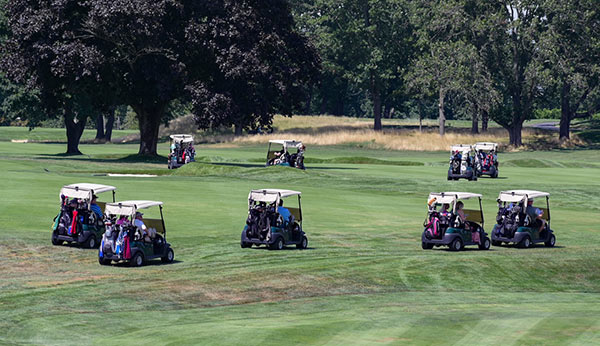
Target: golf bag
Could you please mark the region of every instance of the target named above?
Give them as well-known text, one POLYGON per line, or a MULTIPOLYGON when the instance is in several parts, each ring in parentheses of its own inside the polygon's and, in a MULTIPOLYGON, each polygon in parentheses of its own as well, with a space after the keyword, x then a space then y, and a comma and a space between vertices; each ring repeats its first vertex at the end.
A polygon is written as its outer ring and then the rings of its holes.
POLYGON ((462 155, 459 153, 455 153, 451 158, 450 164, 451 168, 453 174, 460 174, 461 172, 461 167, 462 155))
POLYGON ((247 235, 248 238, 258 238, 264 240, 268 234, 270 230, 271 224, 275 224, 272 219, 274 215, 273 208, 269 208, 265 206, 258 206, 254 206, 254 207, 250 209, 248 217, 246 222, 248 226, 247 235))
POLYGON ((521 218, 521 206, 514 206, 511 208, 503 208, 498 212, 497 220, 499 227, 496 228, 496 235, 508 238, 512 238, 519 226, 521 218))
POLYGON ((449 223, 449 217, 445 213, 441 213, 434 211, 430 211, 430 215, 428 219, 424 225, 425 227, 425 235, 427 239, 441 239, 449 223))

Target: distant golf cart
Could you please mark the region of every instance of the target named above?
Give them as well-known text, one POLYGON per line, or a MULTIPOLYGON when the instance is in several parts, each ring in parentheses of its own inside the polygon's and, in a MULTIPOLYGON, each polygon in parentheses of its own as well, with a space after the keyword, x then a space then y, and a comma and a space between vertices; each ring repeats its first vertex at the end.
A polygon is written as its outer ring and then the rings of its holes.
POLYGON ((431 249, 435 246, 448 246, 451 251, 459 251, 468 245, 477 245, 481 251, 490 249, 490 240, 487 234, 484 230, 484 219, 481 204, 481 195, 479 194, 464 192, 442 192, 440 193, 430 193, 428 200, 428 210, 427 217, 424 223, 425 228, 422 234, 422 248, 426 250, 431 249), (458 213, 457 205, 471 199, 477 199, 478 203, 478 209, 461 209, 467 219, 463 222, 458 213))
POLYGON ((269 142, 266 166, 270 166, 277 165, 293 167, 305 170, 304 161, 304 157, 305 147, 302 142, 293 140, 270 140, 269 142), (295 153, 288 152, 293 148, 297 149, 295 153))
POLYGON ((476 157, 472 145, 459 144, 461 145, 452 145, 451 150, 450 165, 447 177, 448 180, 456 180, 463 178, 476 181, 477 179, 476 157))
POLYGON ((180 167, 190 162, 195 162, 195 157, 194 140, 192 135, 182 134, 178 134, 176 135, 170 135, 170 152, 168 156, 168 169, 175 169, 180 167))
MULTIPOLYGON (((112 200, 115 201, 115 187, 106 185, 86 183, 80 183, 63 186, 59 193, 61 204, 61 208, 59 213, 55 218, 53 223, 51 240, 53 245, 60 245, 64 242, 73 243, 89 248, 96 248, 105 230, 103 216, 100 216, 91 210, 91 201, 93 196, 112 191, 112 200)), ((105 203, 98 201, 95 203, 102 209, 104 209, 105 203)))
POLYGON ((247 221, 241 235, 241 248, 249 248, 253 245, 259 246, 262 244, 266 245, 273 250, 281 250, 287 245, 296 245, 297 248, 304 249, 308 247, 308 240, 302 228, 301 192, 288 190, 270 189, 263 189, 259 190, 253 190, 249 193, 248 200, 248 204, 249 208, 247 221), (284 206, 292 216, 285 221, 282 216, 278 211, 278 207, 284 198, 297 196, 298 208, 284 206))
POLYGON ((498 178, 498 170, 497 149, 498 145, 497 143, 483 142, 479 142, 474 145, 474 147, 477 157, 477 175, 480 176, 484 175, 488 175, 492 178, 498 178))
POLYGON ((543 243, 548 247, 553 247, 557 241, 553 231, 550 227, 550 220, 549 193, 530 190, 512 190, 500 192, 498 199, 498 205, 499 209, 496 220, 497 222, 492 232, 492 245, 499 246, 503 243, 507 244, 512 243, 522 248, 528 248, 537 243, 543 243), (532 205, 541 217, 546 222, 545 226, 540 232, 541 220, 531 220, 531 217, 527 215, 527 210, 528 202, 540 198, 545 198, 546 204, 545 208, 536 207, 532 205))
POLYGON ((120 261, 127 262, 132 266, 141 266, 146 262, 153 259, 160 258, 163 263, 171 263, 174 259, 174 253, 170 245, 166 240, 166 231, 162 209, 163 202, 157 201, 132 200, 106 204, 106 216, 107 214, 106 228, 99 251, 99 263, 102 265, 109 265, 113 261, 120 261), (158 206, 160 211, 161 219, 154 219, 144 218, 143 221, 148 229, 153 229, 157 232, 154 238, 144 237, 133 223, 136 213, 141 210, 150 208, 158 206))

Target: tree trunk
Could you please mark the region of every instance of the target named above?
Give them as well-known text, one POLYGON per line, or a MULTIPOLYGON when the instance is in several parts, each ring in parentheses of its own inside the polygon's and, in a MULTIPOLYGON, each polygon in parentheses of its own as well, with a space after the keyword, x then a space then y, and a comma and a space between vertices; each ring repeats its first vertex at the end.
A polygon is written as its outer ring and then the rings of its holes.
POLYGON ((390 113, 391 115, 391 107, 389 105, 385 105, 387 106, 384 106, 384 110, 383 115, 384 118, 389 119, 391 118, 390 113))
POLYGON ((381 131, 382 129, 381 113, 382 107, 381 96, 379 92, 375 87, 372 94, 373 99, 374 115, 374 130, 377 131, 381 131))
POLYGON ((136 113, 139 123, 140 137, 140 145, 138 154, 140 155, 157 156, 157 147, 160 122, 164 112, 165 106, 163 105, 154 106, 153 108, 145 108, 141 105, 132 106, 132 107, 136 113))
POLYGON ((569 98, 570 94, 570 84, 564 81, 561 90, 561 114, 559 134, 559 138, 561 141, 570 139, 570 123, 572 119, 572 113, 570 107, 570 102, 569 98))
POLYGON ((107 114, 106 118, 105 135, 104 137, 106 142, 110 142, 112 137, 113 123, 114 125, 115 115, 115 110, 113 107, 107 114))
POLYGON ((478 117, 477 113, 473 113, 472 120, 472 124, 471 133, 473 134, 477 134, 479 133, 478 126, 478 117))
POLYGON ((80 121, 76 123, 73 115, 67 115, 67 113, 64 117, 64 121, 66 130, 67 138, 67 154, 74 155, 79 155, 83 154, 79 151, 78 147, 82 134, 85 128, 87 117, 80 121))
POLYGON ((509 133, 509 140, 510 144, 516 147, 522 146, 522 130, 523 122, 516 121, 512 127, 508 129, 507 129, 509 133))
POLYGON ((444 112, 444 106, 445 92, 441 87, 439 90, 439 101, 438 105, 439 117, 439 134, 443 136, 445 133, 445 122, 446 120, 444 112))
POLYGON ((104 118, 102 114, 98 114, 96 118, 96 131, 97 129, 95 140, 98 141, 102 141, 105 139, 104 122, 104 118))
POLYGON ((243 126, 240 124, 235 124, 234 127, 234 134, 237 138, 237 136, 242 136, 243 132, 243 126))
POLYGON ((481 115, 482 120, 481 131, 482 132, 484 133, 487 132, 488 128, 489 115, 488 111, 484 110, 481 115))

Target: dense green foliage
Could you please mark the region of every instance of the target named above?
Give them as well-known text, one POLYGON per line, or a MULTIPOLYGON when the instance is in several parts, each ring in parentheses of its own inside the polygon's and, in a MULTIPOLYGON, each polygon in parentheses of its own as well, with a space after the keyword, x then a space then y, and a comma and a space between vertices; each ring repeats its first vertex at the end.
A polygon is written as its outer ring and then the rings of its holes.
MULTIPOLYGON (((163 161, 145 163, 130 155, 138 151, 135 144, 81 145, 87 156, 64 157, 61 144, 13 143, 0 141, 0 188, 4 195, 0 202, 0 325, 1 344, 231 344, 250 345, 326 343, 337 344, 545 344, 597 344, 600 339, 598 327, 600 280, 596 216, 600 211, 599 150, 500 153, 501 178, 451 182, 445 180, 448 152, 402 152, 362 149, 352 146, 308 147, 307 158, 323 163, 307 163, 308 171, 262 166, 267 145, 248 145, 236 147, 198 146, 199 162, 170 172, 163 161), (96 251, 50 244, 50 224, 58 209, 58 192, 61 185, 81 181, 111 184, 117 186, 117 199, 156 199, 164 201, 168 239, 175 251, 176 264, 136 268, 99 266, 96 251), (486 252, 472 250, 456 253, 440 249, 423 251, 419 242, 426 210, 426 195, 433 190, 464 190, 484 194, 485 229, 490 232, 495 216, 497 191, 510 188, 532 188, 551 192, 552 226, 558 238, 557 248, 493 248, 486 252), (261 249, 240 249, 239 238, 247 213, 247 194, 250 189, 263 187, 293 188, 302 191, 303 215, 310 249, 274 252, 261 249), (166 174, 155 178, 113 178, 100 174, 123 171, 166 174), (384 162, 419 162, 423 165, 388 165, 384 162)), ((168 143, 159 144, 160 155, 168 154, 168 143)), ((12 135, 18 139, 29 132, 22 128, 12 135)))

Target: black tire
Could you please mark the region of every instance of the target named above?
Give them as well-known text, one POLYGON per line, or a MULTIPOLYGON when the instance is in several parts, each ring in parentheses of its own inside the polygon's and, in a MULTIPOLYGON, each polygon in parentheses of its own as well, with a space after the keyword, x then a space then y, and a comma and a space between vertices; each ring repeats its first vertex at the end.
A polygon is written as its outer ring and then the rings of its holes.
POLYGON ((270 245, 270 249, 273 250, 282 250, 284 246, 283 238, 279 237, 270 245))
POLYGON ((479 249, 482 250, 489 250, 490 248, 491 243, 489 238, 487 237, 485 237, 481 243, 480 245, 479 243, 479 249))
POLYGON ((450 244, 450 250, 453 251, 459 251, 463 250, 464 246, 464 244, 461 238, 457 236, 450 244))
POLYGON ((308 246, 308 241, 306 236, 303 236, 303 237, 300 243, 296 244, 296 247, 299 249, 306 249, 308 246))
POLYGON ((59 239, 58 238, 58 234, 55 232, 53 232, 51 238, 52 244, 58 246, 63 244, 63 241, 59 239))
POLYGON ((241 241, 240 244, 241 248, 251 248, 252 244, 252 243, 241 241))
POLYGON ((449 181, 453 179, 452 178, 449 174, 447 177, 448 182, 449 181))
POLYGON ((94 235, 92 235, 88 237, 88 238, 85 242, 85 247, 88 248, 92 249, 98 247, 99 244, 98 243, 94 235))
POLYGON ((163 257, 161 257, 161 261, 164 263, 172 263, 174 259, 174 251, 170 248, 169 248, 166 255, 163 257))
POLYGON ((102 265, 109 265, 111 264, 111 260, 110 259, 106 259, 102 258, 99 257, 99 264, 102 265))
POLYGON ((434 244, 430 243, 422 242, 422 249, 427 250, 429 250, 433 248, 434 246, 434 244))
POLYGON ((521 248, 528 248, 532 245, 530 236, 526 236, 518 243, 518 247, 521 248))
POLYGON ((501 246, 502 244, 502 242, 500 241, 491 240, 493 241, 491 242, 493 246, 501 246))
POLYGON ((144 264, 144 258, 142 253, 138 251, 134 255, 131 259, 129 265, 132 267, 138 267, 144 264))
POLYGON ((553 247, 555 246, 556 238, 554 235, 555 234, 551 234, 549 239, 545 242, 544 243, 546 247, 553 247))

